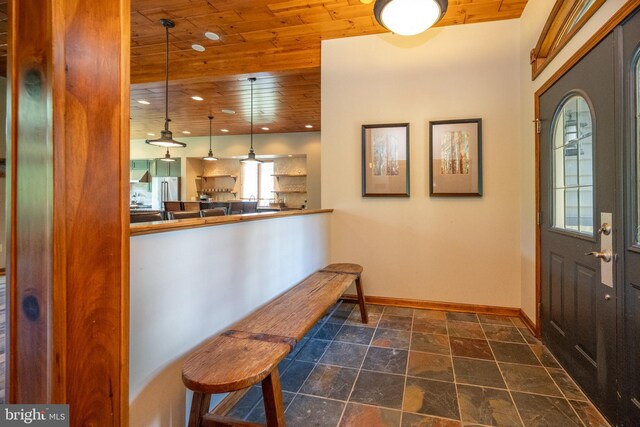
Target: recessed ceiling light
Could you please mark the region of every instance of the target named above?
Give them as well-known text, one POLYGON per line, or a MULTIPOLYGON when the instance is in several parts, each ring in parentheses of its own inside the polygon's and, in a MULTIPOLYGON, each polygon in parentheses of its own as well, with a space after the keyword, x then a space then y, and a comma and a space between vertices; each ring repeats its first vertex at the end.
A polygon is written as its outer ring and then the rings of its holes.
POLYGON ((288 157, 293 157, 293 155, 288 155, 288 157))
POLYGON ((305 129, 306 128, 310 129, 313 128, 313 125, 309 124, 305 125, 305 129))
POLYGON ((228 114, 233 114, 237 113, 233 110, 229 109, 225 109, 221 110, 223 113, 228 114))
POLYGON ((203 101, 203 98, 199 96, 192 96, 191 98, 196 101, 203 101))
POLYGON ((222 132, 226 133, 230 131, 227 129, 221 129, 221 133, 222 132))
POLYGON ((190 133, 192 132, 185 130, 181 132, 184 134, 188 134, 186 135, 190 134, 192 134, 190 133))
POLYGON ((147 133, 147 136, 155 136, 155 133, 147 133))
POLYGON ((267 131, 269 130, 269 127, 261 127, 262 130, 267 131))
POLYGON ((201 52, 205 51, 205 47, 199 44, 192 44, 192 49, 197 50, 195 51, 201 52))
POLYGON ((143 100, 138 100, 137 102, 144 105, 149 105, 150 103, 149 101, 143 100))
POLYGON ((217 34, 213 32, 205 32, 205 37, 211 40, 216 41, 220 40, 220 36, 217 34))

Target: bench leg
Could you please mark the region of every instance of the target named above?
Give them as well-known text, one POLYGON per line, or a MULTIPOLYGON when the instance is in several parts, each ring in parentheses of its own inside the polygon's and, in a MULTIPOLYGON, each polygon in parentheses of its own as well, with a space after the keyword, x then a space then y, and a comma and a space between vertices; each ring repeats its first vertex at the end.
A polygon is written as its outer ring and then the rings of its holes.
POLYGON ((365 302, 365 298, 362 287, 360 276, 358 276, 356 280, 356 286, 358 301, 360 309, 362 323, 367 324, 368 322, 368 316, 365 302))
POLYGON ((262 388, 266 417, 268 427, 285 427, 284 407, 280 382, 280 378, 278 372, 277 366, 262 382, 262 388))
POLYGON ((188 427, 202 427, 203 416, 209 412, 210 401, 212 396, 209 394, 194 392, 192 400, 190 413, 188 427))

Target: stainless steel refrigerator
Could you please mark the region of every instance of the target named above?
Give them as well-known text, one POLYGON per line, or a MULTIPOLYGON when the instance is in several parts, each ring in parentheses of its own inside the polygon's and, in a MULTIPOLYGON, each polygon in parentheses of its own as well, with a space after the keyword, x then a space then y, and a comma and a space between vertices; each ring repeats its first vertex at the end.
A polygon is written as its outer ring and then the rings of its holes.
POLYGON ((180 200, 180 178, 176 177, 152 177, 152 209, 157 210, 164 209, 163 201, 176 201, 180 200))

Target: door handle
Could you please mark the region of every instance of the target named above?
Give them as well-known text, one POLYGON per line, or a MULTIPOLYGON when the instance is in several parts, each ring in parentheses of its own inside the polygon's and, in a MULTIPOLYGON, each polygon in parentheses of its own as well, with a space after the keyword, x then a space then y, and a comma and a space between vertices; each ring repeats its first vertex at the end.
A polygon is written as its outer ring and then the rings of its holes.
POLYGON ((586 253, 584 254, 588 256, 593 256, 597 258, 601 259, 605 262, 610 262, 612 257, 612 254, 610 250, 606 249, 604 251, 600 252, 594 251, 586 253))

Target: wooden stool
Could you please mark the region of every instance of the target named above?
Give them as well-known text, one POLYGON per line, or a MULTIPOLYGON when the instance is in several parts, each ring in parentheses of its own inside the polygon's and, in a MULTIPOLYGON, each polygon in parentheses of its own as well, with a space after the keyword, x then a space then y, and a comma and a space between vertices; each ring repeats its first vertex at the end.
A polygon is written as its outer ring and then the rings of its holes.
POLYGON ((357 264, 345 263, 338 263, 334 264, 331 264, 319 271, 356 275, 356 279, 355 281, 359 306, 361 314, 361 319, 364 324, 368 324, 368 317, 365 298, 362 287, 361 278, 361 274, 363 270, 363 267, 357 264))

